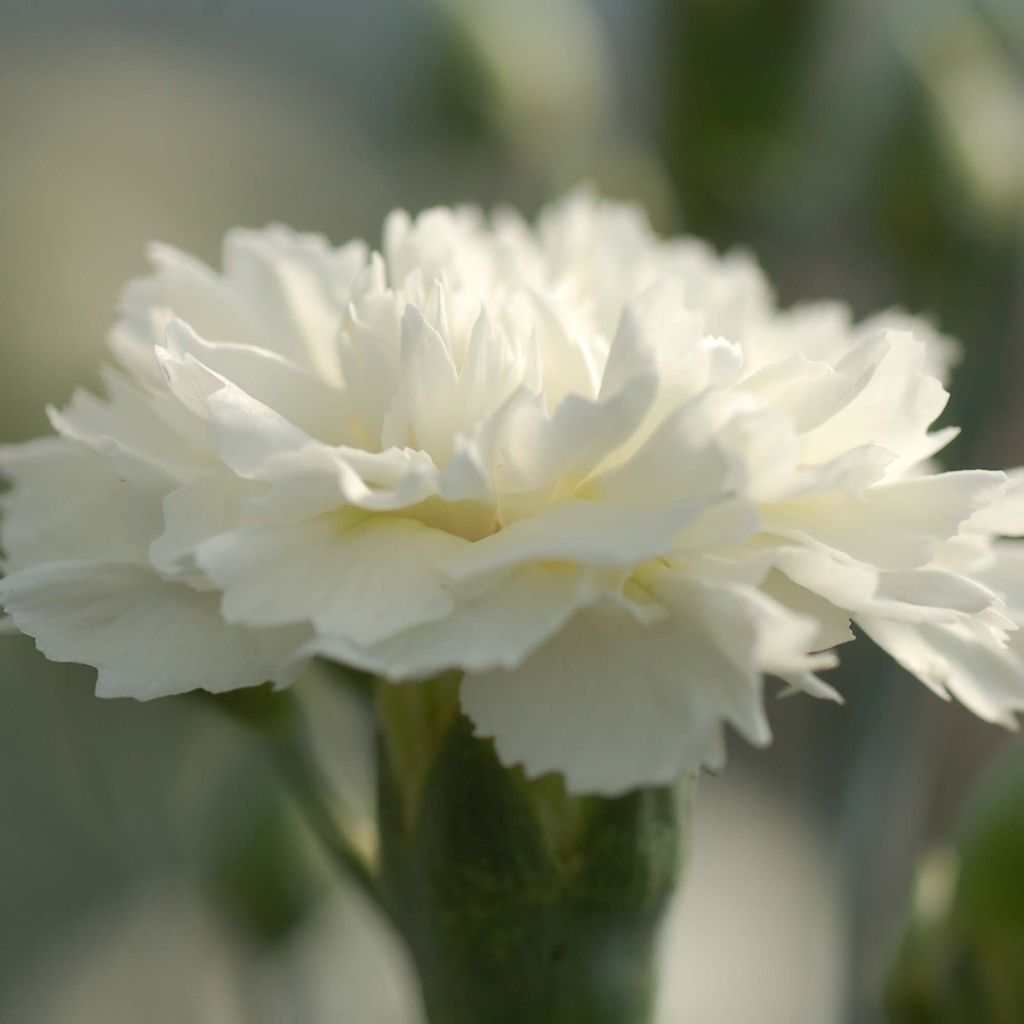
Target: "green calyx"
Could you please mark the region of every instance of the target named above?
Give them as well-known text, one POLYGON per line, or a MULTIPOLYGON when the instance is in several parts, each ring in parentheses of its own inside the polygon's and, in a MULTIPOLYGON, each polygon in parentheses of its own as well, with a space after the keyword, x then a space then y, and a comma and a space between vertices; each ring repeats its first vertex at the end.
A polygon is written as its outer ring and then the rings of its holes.
POLYGON ((558 776, 533 780, 500 764, 491 742, 474 736, 471 725, 458 708, 458 678, 447 677, 414 687, 378 684, 380 859, 380 890, 418 965, 431 1024, 529 1022, 538 1024, 642 1024, 650 1018, 654 996, 654 962, 659 926, 680 874, 681 846, 681 795, 668 788, 643 789, 616 799, 571 796, 558 776))

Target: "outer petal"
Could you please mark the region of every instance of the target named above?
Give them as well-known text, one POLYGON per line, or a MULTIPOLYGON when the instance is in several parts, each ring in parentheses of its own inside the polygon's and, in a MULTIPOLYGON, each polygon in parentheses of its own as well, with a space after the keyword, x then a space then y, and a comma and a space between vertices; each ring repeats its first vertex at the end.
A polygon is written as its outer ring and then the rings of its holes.
POLYGON ((0 450, 0 471, 14 486, 0 500, 3 515, 0 536, 8 570, 12 571, 45 561, 65 559, 99 559, 143 561, 151 532, 159 529, 159 502, 140 496, 118 476, 109 463, 80 445, 57 438, 47 438, 0 450))
MULTIPOLYGON (((327 383, 310 371, 289 361, 278 353, 251 345, 206 341, 184 322, 174 318, 167 327, 165 349, 174 360, 183 361, 190 356, 218 380, 230 381, 234 386, 275 411, 312 436, 330 443, 344 443, 351 440, 349 424, 351 418, 344 390, 327 383)), ((197 403, 193 410, 204 419, 209 414, 203 404, 197 403)))
POLYGON ((356 273, 365 264, 366 248, 361 242, 354 242, 334 251, 320 235, 297 233, 278 224, 259 231, 234 230, 226 236, 224 250, 225 275, 244 306, 249 308, 262 331, 285 357, 314 369, 328 381, 341 382, 334 340, 340 307, 347 287, 356 273))
POLYGON ((1020 623, 1024 625, 1024 541, 998 541, 991 545, 989 564, 977 572, 977 576, 983 583, 997 591, 1004 599, 1012 616, 1020 623))
POLYGON ((924 344, 906 333, 886 330, 861 342, 837 365, 837 370, 857 382, 848 399, 834 413, 805 435, 806 455, 809 462, 824 461, 858 445, 870 443, 880 445, 913 463, 933 453, 926 431, 944 409, 948 396, 940 382, 926 372, 927 352, 924 344))
POLYGON ((800 586, 780 571, 771 571, 761 584, 762 591, 795 613, 811 618, 816 624, 816 632, 811 644, 811 649, 820 651, 828 650, 854 640, 854 635, 850 627, 851 616, 848 610, 838 607, 817 593, 800 586))
POLYGON ((1002 535, 1015 537, 1024 536, 1024 469, 1018 468, 1007 472, 1007 484, 1002 493, 973 516, 969 524, 971 528, 1002 535))
POLYGON ((701 583, 664 570, 648 580, 652 595, 670 611, 661 622, 639 622, 629 609, 609 603, 582 612, 517 669, 468 675, 463 684, 462 703, 482 734, 494 736, 500 756, 508 763, 522 763, 531 776, 553 771, 564 772, 572 791, 617 794, 641 785, 667 783, 703 764, 718 765, 722 754, 722 723, 733 722, 753 743, 764 744, 771 737, 762 707, 761 681, 763 672, 800 672, 814 666, 805 654, 816 630, 813 620, 792 615, 752 588, 701 583))
POLYGON ((100 696, 130 696, 142 700, 202 688, 216 693, 273 679, 282 682, 283 665, 307 634, 301 629, 251 631, 225 623, 219 614, 217 595, 194 591, 184 584, 165 581, 146 567, 113 563, 66 561, 47 563, 19 571, 0 581, 0 601, 21 631, 35 637, 38 649, 53 661, 88 663, 99 670, 96 693, 100 696))
POLYGON ((172 394, 140 389, 114 371, 107 370, 101 374, 109 396, 106 401, 79 390, 63 410, 48 409, 51 424, 60 435, 82 444, 111 461, 119 475, 137 487, 153 490, 168 489, 189 480, 209 466, 213 454, 202 422, 172 394))
POLYGON ((220 458, 239 475, 250 477, 257 476, 264 463, 275 453, 291 451, 313 441, 311 437, 279 412, 253 397, 235 384, 207 367, 187 350, 178 356, 171 350, 160 350, 158 359, 171 389, 181 402, 197 416, 209 420, 212 437, 220 458))
POLYGON ((239 478, 228 470, 207 474, 169 494, 163 500, 163 531, 150 544, 148 554, 150 563, 162 573, 172 575, 194 569, 194 553, 197 546, 208 539, 246 522, 242 502, 259 492, 259 486, 239 478))
POLYGON ((859 616, 857 622, 869 636, 909 671, 941 696, 954 695, 973 712, 985 720, 1016 728, 1015 713, 1024 710, 1024 664, 1018 656, 1002 645, 998 637, 984 627, 966 623, 945 625, 887 622, 859 616))
POLYGON ((796 430, 800 432, 810 431, 834 414, 836 409, 842 406, 855 389, 855 382, 847 375, 838 372, 827 362, 812 361, 800 353, 795 353, 781 361, 764 367, 746 379, 742 385, 743 389, 752 392, 773 408, 783 411, 789 416, 796 430))
POLYGON ((192 257, 164 244, 149 248, 155 276, 130 284, 121 301, 122 318, 110 341, 120 360, 150 377, 153 365, 144 358, 162 339, 164 329, 172 315, 185 319, 205 336, 223 342, 251 344, 280 353, 297 364, 310 367, 332 383, 339 382, 338 362, 333 343, 339 314, 348 287, 367 259, 365 246, 357 241, 333 251, 320 236, 296 233, 277 225, 258 231, 235 230, 225 238, 223 276, 192 257))
POLYGON ((775 504, 764 509, 766 529, 775 534, 815 545, 822 545, 882 569, 912 569, 929 563, 934 555, 937 543, 956 535, 961 525, 1004 487, 1004 474, 979 471, 965 471, 919 477, 867 488, 861 501, 838 491, 775 504))
POLYGON ((224 592, 222 610, 226 619, 256 628, 310 620, 320 634, 342 636, 356 644, 370 645, 414 626, 440 619, 453 611, 456 604, 436 566, 441 559, 468 542, 410 519, 369 517, 358 514, 328 516, 278 528, 255 528, 224 533, 203 543, 197 551, 197 563, 224 592))
POLYGON ((1004 628, 1011 624, 1005 616, 998 593, 962 575, 931 567, 911 570, 880 572, 872 567, 821 549, 788 547, 780 549, 774 555, 774 563, 789 580, 850 616, 856 614, 878 619, 912 622, 955 622, 973 618, 996 628, 1004 628))
POLYGON ((558 631, 575 610, 594 601, 606 581, 575 566, 556 563, 524 566, 500 578, 490 580, 490 590, 465 596, 451 615, 439 621, 405 631, 371 646, 359 646, 336 636, 317 636, 306 650, 396 680, 426 678, 446 670, 478 671, 499 666, 517 666, 537 647, 558 631))

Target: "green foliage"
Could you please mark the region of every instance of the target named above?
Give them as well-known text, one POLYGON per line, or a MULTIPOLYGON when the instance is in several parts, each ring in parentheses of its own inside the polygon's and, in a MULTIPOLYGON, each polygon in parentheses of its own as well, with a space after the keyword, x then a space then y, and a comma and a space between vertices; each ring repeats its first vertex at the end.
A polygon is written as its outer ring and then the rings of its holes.
POLYGON ((664 73, 664 159, 682 197, 682 206, 689 230, 725 245, 744 237, 764 198, 761 183, 766 163, 772 162, 795 132, 794 117, 814 54, 813 40, 821 5, 814 0, 700 0, 694 3, 666 3, 666 34, 669 50, 664 73))
POLYGON ((956 854, 924 864, 913 914, 887 987, 886 1000, 893 1024, 1017 1024, 1024 1019, 1024 751, 1020 753, 980 791, 965 816, 956 854))

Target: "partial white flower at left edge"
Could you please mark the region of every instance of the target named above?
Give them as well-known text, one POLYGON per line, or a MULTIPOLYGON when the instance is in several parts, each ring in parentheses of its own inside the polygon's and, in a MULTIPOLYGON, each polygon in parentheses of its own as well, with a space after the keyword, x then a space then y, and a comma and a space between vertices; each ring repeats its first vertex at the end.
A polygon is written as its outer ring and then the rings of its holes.
POLYGON ((1024 648, 1013 638, 1024 617, 1024 553, 1010 537, 1024 535, 1024 477, 993 472, 937 472, 929 461, 955 433, 932 428, 948 397, 941 381, 952 346, 924 322, 897 312, 854 323, 845 306, 824 302, 780 310, 758 266, 741 253, 721 257, 696 239, 658 239, 639 210, 578 192, 543 211, 537 222, 465 208, 389 216, 380 253, 276 227, 227 234, 221 272, 165 245, 151 248, 152 276, 127 287, 109 340, 116 367, 103 370, 104 397, 81 392, 50 417, 57 436, 4 449, 0 467, 13 486, 3 498, 3 607, 48 658, 96 666, 98 695, 148 698, 202 688, 216 692, 270 681, 287 686, 311 657, 327 658, 407 686, 452 670, 462 673, 461 705, 507 764, 522 763, 529 775, 562 772, 572 792, 612 794, 671 781, 701 765, 721 764, 727 724, 757 745, 769 742, 764 678, 819 697, 839 697, 822 677, 856 626, 943 697, 954 696, 983 718, 1011 726, 1024 703, 1024 648))

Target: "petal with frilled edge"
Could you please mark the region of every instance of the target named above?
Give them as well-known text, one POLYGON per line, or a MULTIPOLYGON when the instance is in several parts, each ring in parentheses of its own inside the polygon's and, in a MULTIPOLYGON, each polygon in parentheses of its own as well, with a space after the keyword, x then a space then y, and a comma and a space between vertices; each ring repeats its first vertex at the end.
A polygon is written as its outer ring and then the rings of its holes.
POLYGON ((371 645, 401 631, 448 616, 456 606, 437 567, 441 560, 468 542, 410 519, 372 517, 353 509, 348 511, 278 528, 254 528, 227 532, 200 544, 196 556, 198 564, 223 592, 222 611, 226 619, 255 628, 310 621, 321 635, 340 635, 357 644, 371 645))
POLYGON ((1024 710, 1024 662, 1010 649, 1004 646, 998 634, 972 623, 936 624, 929 623, 913 624, 858 617, 857 624, 880 646, 905 668, 942 697, 953 695, 980 718, 1012 728, 1017 726, 1015 714, 1024 710))
MULTIPOLYGON (((186 323, 175 318, 169 323, 165 338, 166 351, 174 360, 183 361, 189 356, 212 374, 211 391, 218 380, 229 381, 241 391, 274 410, 311 436, 331 444, 349 443, 352 439, 350 428, 351 416, 344 391, 327 383, 309 370, 293 363, 276 352, 251 345, 208 341, 186 323)), ((205 419, 208 415, 208 410, 201 405, 193 410, 205 419)))
POLYGON ((0 581, 0 603, 22 631, 35 638, 38 649, 51 660, 91 665, 98 670, 96 695, 108 697, 129 696, 144 700, 198 689, 219 692, 272 680, 287 682, 292 676, 284 670, 287 661, 309 632, 299 629, 251 631, 225 623, 218 610, 219 595, 198 592, 183 584, 166 581, 144 566, 111 563, 66 561, 47 563, 19 571, 0 581))
POLYGON ((205 336, 219 342, 251 344, 273 351, 300 365, 307 366, 332 383, 341 381, 333 338, 347 289, 366 262, 366 246, 356 241, 334 250, 320 236, 298 233, 277 224, 261 230, 234 230, 225 237, 223 276, 198 260, 167 245, 151 245, 149 255, 155 271, 153 277, 132 283, 125 291, 120 306, 122 321, 112 338, 112 344, 121 361, 148 371, 143 354, 162 341, 163 330, 172 315, 186 320, 205 336))
POLYGON ((260 485, 244 480, 227 470, 206 474, 167 495, 163 501, 163 531, 150 544, 148 554, 149 562, 162 573, 173 575, 194 569, 194 551, 204 540, 246 523, 247 518, 243 503, 261 492, 260 485))
POLYGON ((928 429, 945 407, 948 395, 939 381, 927 372, 925 345, 908 334, 895 331, 884 331, 855 345, 838 363, 836 370, 856 382, 846 401, 838 405, 833 413, 804 435, 806 460, 811 463, 824 461, 861 444, 871 443, 883 446, 912 463, 928 456, 935 451, 929 440, 928 429))
POLYGON ((63 437, 82 444, 111 462, 118 475, 139 489, 158 491, 187 481, 208 466, 213 453, 204 424, 172 394, 141 389, 116 371, 106 368, 101 374, 108 396, 105 400, 78 389, 63 409, 47 408, 52 427, 63 437))
POLYGON ((723 723, 732 723, 754 744, 768 743, 770 733, 763 709, 762 674, 801 671, 814 667, 806 652, 816 631, 813 620, 793 615, 751 587, 701 583, 669 571, 658 571, 647 582, 651 595, 669 611, 659 623, 640 622, 629 608, 608 602, 581 612, 522 665, 511 670, 468 674, 462 686, 462 704, 482 735, 492 736, 505 763, 522 763, 530 776, 561 771, 573 791, 614 795, 642 785, 668 783, 703 764, 715 766, 721 759, 723 723))
POLYGON ((464 594, 452 614, 426 625, 410 629, 372 645, 359 646, 337 636, 318 635, 305 650, 396 680, 423 679, 451 669, 479 670, 519 665, 528 654, 559 630, 576 609, 594 602, 605 582, 603 578, 571 564, 552 564, 528 565, 488 580, 484 589, 464 594))
POLYGON ((988 564, 976 571, 975 575, 985 585, 993 589, 1002 596, 1012 616, 1020 623, 1024 625, 1024 542, 1013 540, 996 541, 989 550, 988 564))
POLYGON ((970 528, 1010 537, 1024 536, 1024 469, 1019 468, 1008 471, 1006 484, 1003 490, 992 502, 976 512, 968 524, 970 528))
POLYGON ((0 472, 13 486, 0 499, 0 539, 8 572, 42 562, 67 559, 106 559, 124 561, 143 561, 152 532, 160 529, 160 502, 137 493, 119 477, 111 464, 81 445, 58 438, 46 438, 0 449, 0 472))
POLYGON ((766 530, 780 536, 838 551, 881 569, 913 569, 927 564, 934 556, 937 543, 956 535, 962 525, 1006 484, 1004 474, 981 471, 961 471, 918 477, 867 488, 860 500, 837 491, 778 503, 763 509, 766 530))

